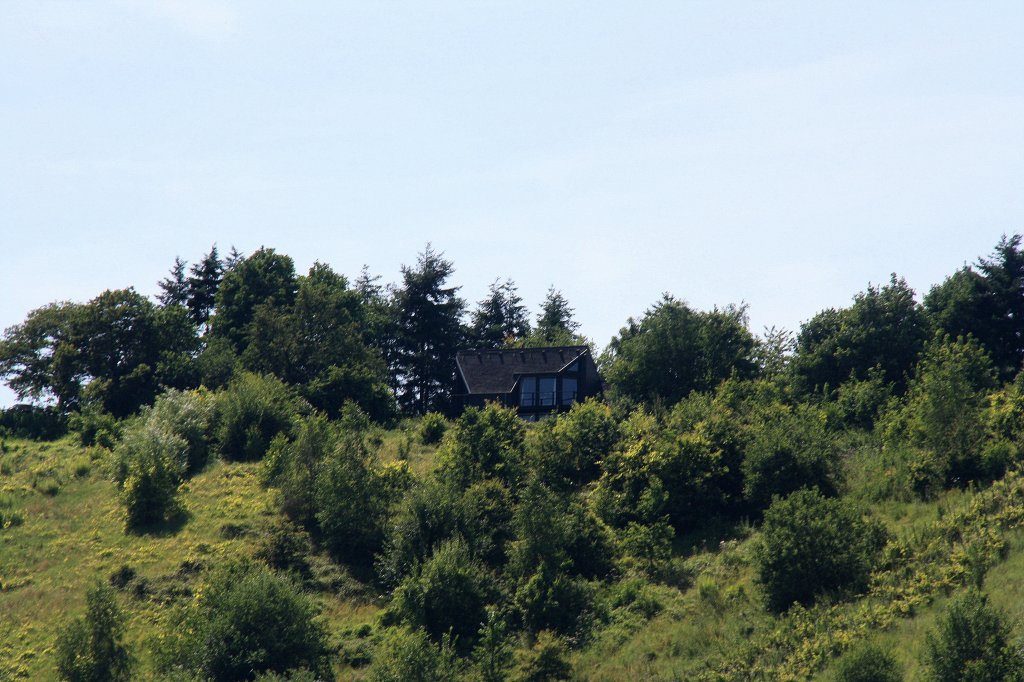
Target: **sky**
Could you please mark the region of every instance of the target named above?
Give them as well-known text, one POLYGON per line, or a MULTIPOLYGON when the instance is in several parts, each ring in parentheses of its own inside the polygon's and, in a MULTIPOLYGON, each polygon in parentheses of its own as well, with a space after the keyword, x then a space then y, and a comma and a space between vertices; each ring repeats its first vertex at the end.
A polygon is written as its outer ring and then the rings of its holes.
MULTIPOLYGON (((478 302, 494 279, 511 277, 534 312, 552 284, 570 300, 584 333, 602 347, 621 326, 668 292, 700 309, 745 302, 753 332, 772 325, 793 330, 823 308, 849 305, 853 295, 898 273, 921 295, 961 266, 991 252, 1001 235, 1024 230, 1024 2, 711 2, 477 1, 385 2, 217 0, 0 1, 0 329, 22 322, 29 311, 55 300, 86 301, 106 289, 129 287, 152 296, 177 255, 193 263, 213 245, 249 253, 264 245, 293 257, 300 272, 319 260, 354 278, 363 265, 392 282, 429 242, 453 262, 463 298, 478 302)), ((3 388, 0 405, 14 401, 3 388)))

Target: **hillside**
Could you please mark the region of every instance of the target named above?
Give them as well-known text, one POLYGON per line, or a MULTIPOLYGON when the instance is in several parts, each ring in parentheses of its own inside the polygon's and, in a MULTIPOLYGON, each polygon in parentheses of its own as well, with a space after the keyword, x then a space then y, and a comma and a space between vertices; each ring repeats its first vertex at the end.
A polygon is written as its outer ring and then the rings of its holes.
MULTIPOLYGON (((1024 616, 1024 604, 1014 597, 1024 585, 1024 478, 1012 472, 988 489, 950 491, 929 502, 884 502, 871 505, 871 512, 883 520, 895 539, 888 552, 901 558, 874 574, 870 593, 857 599, 774 616, 765 612, 749 554, 760 533, 750 525, 737 528, 734 538, 676 550, 686 563, 675 585, 653 585, 626 578, 611 588, 623 604, 570 659, 578 680, 656 679, 825 679, 837 654, 870 635, 893 648, 910 681, 920 679, 925 635, 952 595, 980 576, 993 601, 1016 622, 1024 616)), ((7 439, 0 463, 4 528, 0 533, 0 631, 9 633, 0 644, 0 677, 15 679, 56 679, 53 654, 56 632, 69 617, 82 612, 86 588, 95 580, 121 580, 118 601, 128 615, 127 642, 140 658, 141 671, 152 670, 146 646, 164 630, 168 609, 188 598, 210 566, 233 557, 249 556, 276 515, 271 492, 259 486, 256 463, 216 462, 189 481, 182 493, 188 517, 175 526, 143 534, 126 533, 115 486, 105 472, 111 452, 99 447, 85 448, 68 438, 53 443, 7 439)), ((378 626, 383 602, 369 589, 325 559, 321 567, 325 588, 315 592, 335 652, 373 652, 372 638, 358 636, 378 626)), ((421 474, 431 469, 432 449, 418 446, 412 460, 421 474)), ((393 453, 409 436, 403 431, 386 433, 384 450, 393 453)), ((339 679, 361 679, 365 672, 334 661, 339 679)))

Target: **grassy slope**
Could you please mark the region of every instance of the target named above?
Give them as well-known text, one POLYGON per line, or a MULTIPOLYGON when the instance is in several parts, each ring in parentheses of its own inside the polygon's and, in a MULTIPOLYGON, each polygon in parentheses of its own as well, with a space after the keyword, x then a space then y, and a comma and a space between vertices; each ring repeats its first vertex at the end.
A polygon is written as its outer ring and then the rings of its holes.
MULTIPOLYGON (((0 531, 0 678, 55 679, 52 651, 60 623, 83 612, 85 591, 94 579, 106 580, 117 569, 127 564, 146 580, 150 593, 141 598, 122 593, 122 604, 129 615, 128 636, 144 667, 148 664, 145 641, 160 632, 160 620, 168 614, 164 605, 192 586, 196 577, 191 567, 208 565, 226 557, 251 554, 254 535, 276 515, 270 494, 258 485, 255 463, 215 463, 186 484, 182 495, 189 514, 184 523, 158 534, 126 535, 116 489, 104 472, 105 451, 84 449, 67 440, 47 444, 8 440, 6 453, 0 453, 0 495, 6 493, 24 522, 0 531)), ((351 603, 328 593, 320 593, 324 616, 334 637, 373 620, 378 609, 372 604, 351 603)), ((425 451, 421 448, 413 451, 413 466, 424 467, 425 451)))
MULTIPOLYGON (((7 442, 7 451, 0 454, 0 513, 5 499, 24 522, 0 530, 0 678, 54 679, 52 649, 59 624, 83 611, 85 590, 93 580, 106 578, 127 563, 146 580, 150 591, 142 598, 123 591, 122 604, 130 615, 129 638, 145 669, 148 664, 145 641, 158 634, 169 603, 189 589, 196 579, 190 567, 251 553, 255 534, 275 515, 271 496, 256 483, 256 464, 216 463, 188 483, 183 496, 190 515, 178 528, 143 536, 125 534, 115 487, 104 473, 104 450, 88 451, 67 440, 54 443, 7 442)), ((695 553, 687 562, 695 575, 692 586, 683 590, 660 586, 652 590, 662 609, 651 619, 623 612, 574 658, 578 674, 586 680, 685 679, 737 660, 742 652, 768 666, 786 663, 786 655, 804 655, 819 644, 826 652, 811 669, 827 680, 830 657, 861 637, 875 636, 895 649, 911 680, 920 678, 924 635, 950 594, 963 581, 957 538, 935 529, 956 522, 955 510, 969 508, 977 493, 954 491, 931 503, 883 503, 873 507, 896 534, 911 543, 934 536, 941 539, 938 557, 923 558, 911 568, 937 572, 913 595, 907 615, 884 620, 885 627, 855 627, 857 620, 871 604, 880 609, 887 602, 880 598, 860 600, 809 616, 820 628, 806 627, 795 639, 775 636, 793 630, 793 623, 764 613, 748 553, 756 535, 750 534, 695 553)), ((994 602, 1024 623, 1024 603, 1014 597, 1024 584, 1024 531, 1019 529, 1017 506, 1024 510, 1024 485, 1018 484, 997 507, 986 508, 975 524, 1006 544, 999 562, 986 574, 985 585, 994 602), (1003 508, 1015 514, 997 518, 1003 508)), ((335 645, 352 646, 354 628, 374 620, 379 607, 368 602, 353 603, 329 592, 318 594, 335 645)), ((433 464, 433 449, 413 446, 406 455, 412 469, 422 476, 433 464)), ((383 459, 396 457, 409 436, 394 431, 384 436, 383 459)), ((359 678, 357 671, 347 670, 344 678, 359 678)))

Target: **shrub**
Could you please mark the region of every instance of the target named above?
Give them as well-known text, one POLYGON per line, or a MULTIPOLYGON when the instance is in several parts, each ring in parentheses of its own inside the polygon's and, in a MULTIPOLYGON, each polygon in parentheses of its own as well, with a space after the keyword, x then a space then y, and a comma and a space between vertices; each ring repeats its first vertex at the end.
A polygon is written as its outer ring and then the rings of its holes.
POLYGON ((782 415, 764 422, 755 430, 743 460, 744 490, 747 500, 760 510, 771 502, 773 496, 784 496, 802 488, 816 487, 827 494, 835 494, 838 475, 838 459, 834 436, 826 431, 824 414, 816 410, 808 409, 782 415))
POLYGON ((570 490, 596 479, 599 474, 599 463, 613 450, 620 435, 618 424, 607 405, 596 400, 590 399, 583 403, 575 403, 568 412, 560 414, 553 420, 546 420, 530 434, 528 451, 531 469, 548 485, 559 490, 570 490))
POLYGON ((966 679, 975 682, 1001 682, 1024 670, 1020 655, 1009 646, 1010 627, 1004 614, 990 606, 986 596, 975 590, 968 590, 953 600, 927 639, 926 663, 928 670, 928 679, 934 682, 959 682, 966 679))
POLYGON ((465 542, 459 536, 440 545, 429 560, 421 566, 399 586, 395 593, 393 607, 398 615, 409 624, 422 627, 435 642, 440 642, 443 636, 450 634, 461 651, 466 652, 474 643, 481 624, 487 619, 486 605, 495 599, 496 593, 492 580, 480 564, 471 557, 465 542))
POLYGON ((318 412, 296 422, 293 428, 294 439, 290 440, 280 433, 273 440, 261 465, 261 480, 266 484, 278 487, 281 492, 280 499, 282 512, 297 524, 311 530, 315 528, 315 509, 314 492, 317 473, 323 461, 328 458, 338 443, 337 433, 325 416, 318 412))
POLYGON ((987 433, 986 412, 988 392, 995 387, 995 374, 988 355, 975 340, 959 338, 955 341, 945 338, 937 338, 928 344, 917 367, 908 395, 903 417, 907 435, 911 443, 934 453, 943 468, 947 482, 956 483, 986 477, 980 456, 987 433))
POLYGON ((185 466, 188 474, 194 473, 201 469, 207 462, 212 432, 214 409, 214 400, 212 394, 205 390, 193 391, 182 391, 171 389, 158 396, 152 408, 145 410, 143 414, 147 420, 155 420, 166 426, 173 433, 183 438, 187 445, 185 466))
POLYGON ((441 442, 447 428, 447 422, 442 414, 432 412, 424 415, 420 422, 418 432, 420 442, 425 445, 435 444, 441 442))
POLYGON ((131 679, 132 659, 122 640, 124 632, 125 618, 118 606, 112 589, 100 583, 90 589, 86 598, 87 603, 86 614, 68 624, 59 634, 56 645, 57 668, 61 679, 71 682, 113 682, 131 679))
POLYGON ((477 481, 487 478, 496 478, 511 486, 518 482, 522 474, 522 463, 525 445, 525 426, 514 409, 503 408, 493 402, 483 409, 469 408, 451 426, 445 443, 439 455, 442 478, 454 485, 464 488, 477 481))
POLYGON ((458 668, 454 652, 447 639, 438 646, 433 645, 426 633, 420 629, 410 630, 391 630, 378 646, 373 657, 373 665, 367 678, 372 682, 450 682, 458 677, 458 668))
POLYGON ((511 493, 506 486, 496 479, 486 479, 468 487, 458 504, 457 523, 474 555, 491 567, 497 567, 504 564, 506 558, 507 544, 514 537, 511 525, 514 507, 511 493))
POLYGON ((312 542, 308 534, 304 530, 285 519, 277 518, 259 538, 254 551, 254 557, 264 562, 274 570, 292 572, 303 578, 308 578, 311 572, 308 557, 312 550, 312 542))
POLYGON ((566 635, 578 635, 585 624, 584 616, 593 609, 594 601, 593 589, 582 579, 573 577, 553 567, 542 565, 533 574, 520 579, 512 602, 526 631, 533 633, 550 630, 566 635))
POLYGON ((868 643, 853 649, 838 660, 833 678, 834 682, 901 682, 904 676, 898 662, 892 652, 872 643, 868 643))
POLYGON ((80 442, 84 446, 98 445, 109 449, 113 448, 120 434, 120 424, 116 417, 96 407, 90 406, 80 412, 71 416, 68 421, 68 429, 78 434, 80 442))
POLYGON ((262 458, 276 434, 289 431, 293 418, 299 413, 299 403, 287 386, 271 375, 258 375, 244 372, 237 375, 217 397, 217 434, 221 455, 228 459, 245 460, 257 460, 262 458))
POLYGON ((776 499, 765 513, 761 541, 756 547, 754 558, 759 580, 764 589, 768 607, 774 611, 783 611, 795 602, 807 605, 823 594, 865 590, 875 558, 885 541, 885 532, 877 524, 864 520, 858 510, 844 501, 825 497, 815 490, 800 490, 783 499, 776 499))
POLYGON ((413 487, 401 502, 389 525, 386 541, 376 567, 379 578, 384 585, 394 587, 413 571, 415 566, 428 558, 435 547, 448 538, 460 527, 460 500, 458 492, 448 486, 433 479, 413 487))
POLYGON ((868 370, 866 379, 858 380, 854 374, 839 386, 833 408, 834 412, 841 422, 847 426, 870 430, 873 426, 878 416, 887 405, 892 396, 892 385, 885 382, 885 374, 880 365, 868 370))
POLYGON ((521 651, 516 669, 512 677, 513 682, 553 682, 571 679, 572 670, 568 660, 568 650, 563 640, 551 632, 545 631, 539 634, 532 648, 521 651))
POLYGON ((36 440, 50 440, 58 438, 65 434, 68 428, 67 421, 56 407, 42 407, 26 404, 17 404, 5 409, 0 409, 0 431, 6 429, 8 435, 36 440))
POLYGON ((375 555, 382 549, 385 533, 385 525, 393 502, 391 481, 386 471, 376 467, 376 452, 372 450, 366 433, 361 430, 349 430, 340 436, 338 444, 319 466, 314 486, 314 502, 315 516, 323 543, 336 558, 350 564, 371 566, 375 555))
POLYGON ((303 667, 325 677, 331 674, 327 658, 326 632, 317 618, 317 606, 288 577, 274 573, 259 563, 230 563, 216 570, 206 585, 178 617, 165 646, 158 654, 159 664, 166 669, 178 667, 215 680, 252 680, 258 673, 269 672, 282 673, 303 667))
POLYGON ((160 423, 136 419, 126 430, 115 450, 115 475, 121 484, 121 500, 126 512, 127 527, 139 529, 171 519, 181 511, 178 495, 179 486, 185 471, 188 444, 185 440, 160 423))

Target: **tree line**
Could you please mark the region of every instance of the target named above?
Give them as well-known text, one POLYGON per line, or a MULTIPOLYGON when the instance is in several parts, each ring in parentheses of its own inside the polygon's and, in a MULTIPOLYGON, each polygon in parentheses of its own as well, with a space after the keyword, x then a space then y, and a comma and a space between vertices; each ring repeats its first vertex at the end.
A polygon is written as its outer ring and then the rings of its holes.
POLYGON ((6 330, 0 346, 0 374, 22 400, 53 402, 58 413, 69 414, 91 407, 121 417, 135 413, 165 389, 222 388, 238 370, 273 375, 295 388, 314 408, 336 417, 345 401, 353 401, 377 420, 450 408, 455 382, 455 352, 462 347, 569 345, 584 342, 567 299, 552 286, 534 324, 512 280, 496 280, 472 311, 451 282, 453 264, 428 244, 413 266, 403 266, 401 283, 384 286, 364 268, 354 281, 318 262, 304 275, 297 274, 292 258, 265 247, 246 257, 234 250, 221 259, 215 246, 192 267, 177 257, 154 303, 131 288, 104 292, 86 303, 55 302, 30 312, 25 321, 6 330))

